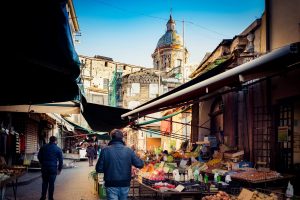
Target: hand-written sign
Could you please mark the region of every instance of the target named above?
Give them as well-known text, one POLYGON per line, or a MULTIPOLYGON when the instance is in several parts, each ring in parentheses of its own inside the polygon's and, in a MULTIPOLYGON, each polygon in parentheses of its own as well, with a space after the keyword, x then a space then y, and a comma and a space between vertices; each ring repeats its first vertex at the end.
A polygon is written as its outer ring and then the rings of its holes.
POLYGON ((288 139, 288 128, 289 130, 288 126, 279 126, 278 129, 278 142, 286 142, 288 139))
POLYGON ((182 185, 179 185, 174 189, 179 192, 183 191, 184 188, 186 188, 182 185))

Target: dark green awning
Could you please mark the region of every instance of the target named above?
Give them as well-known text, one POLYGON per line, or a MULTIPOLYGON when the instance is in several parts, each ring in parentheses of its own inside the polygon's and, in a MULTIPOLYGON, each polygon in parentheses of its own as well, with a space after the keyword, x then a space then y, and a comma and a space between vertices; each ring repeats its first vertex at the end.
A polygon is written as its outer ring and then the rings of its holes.
POLYGON ((86 102, 85 98, 83 96, 82 103, 83 107, 83 111, 82 113, 85 119, 93 131, 96 131, 109 132, 114 129, 118 129, 126 127, 129 123, 128 120, 122 120, 121 115, 127 112, 131 111, 132 110, 121 108, 108 106, 90 103, 86 102))
POLYGON ((64 117, 64 121, 65 120, 74 127, 75 130, 78 130, 82 132, 87 134, 89 136, 95 136, 100 140, 109 140, 112 138, 110 137, 108 132, 100 132, 94 131, 90 129, 85 128, 76 124, 69 120, 64 117))
POLYGON ((0 105, 10 105, 35 104, 61 102, 75 100, 79 100, 79 91, 78 87, 80 70, 80 62, 77 54, 74 48, 73 42, 66 5, 67 0, 50 0, 34 1, 8 1, 6 5, 9 8, 13 8, 14 17, 9 16, 2 20, 2 37, 7 41, 2 44, 3 53, 2 54, 2 61, 0 65, 1 71, 0 85, 1 91, 0 105))

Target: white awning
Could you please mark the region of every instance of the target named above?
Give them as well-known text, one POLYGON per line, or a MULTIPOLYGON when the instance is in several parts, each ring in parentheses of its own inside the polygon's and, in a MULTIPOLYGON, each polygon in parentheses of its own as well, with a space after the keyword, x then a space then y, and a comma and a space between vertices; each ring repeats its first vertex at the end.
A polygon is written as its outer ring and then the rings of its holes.
POLYGON ((74 131, 74 126, 69 123, 62 117, 58 114, 52 113, 46 113, 46 115, 47 115, 58 122, 59 123, 66 127, 67 130, 70 131, 74 131))
POLYGON ((73 102, 69 101, 69 102, 47 103, 45 104, 25 105, 18 105, 4 106, 0 106, 0 111, 5 112, 16 112, 35 113, 48 113, 67 114, 79 114, 80 112, 80 104, 78 103, 73 102))

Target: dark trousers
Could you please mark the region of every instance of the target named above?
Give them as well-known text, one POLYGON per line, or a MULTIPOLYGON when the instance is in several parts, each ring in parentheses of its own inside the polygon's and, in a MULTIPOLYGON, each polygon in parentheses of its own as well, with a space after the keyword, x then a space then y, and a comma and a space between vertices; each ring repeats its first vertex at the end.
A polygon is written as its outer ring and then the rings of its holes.
POLYGON ((88 157, 89 162, 89 166, 93 166, 93 159, 95 158, 91 157, 88 157))
POLYGON ((54 185, 57 174, 51 173, 50 173, 45 170, 46 171, 42 172, 42 195, 41 200, 45 200, 46 199, 47 189, 48 191, 48 198, 49 200, 53 200, 54 189, 54 185))

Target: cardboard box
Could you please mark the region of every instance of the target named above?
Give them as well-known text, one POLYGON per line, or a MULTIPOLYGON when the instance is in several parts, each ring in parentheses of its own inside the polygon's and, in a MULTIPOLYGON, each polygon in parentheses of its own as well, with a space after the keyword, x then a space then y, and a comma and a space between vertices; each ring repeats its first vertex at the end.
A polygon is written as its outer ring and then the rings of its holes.
POLYGON ((250 200, 252 198, 253 194, 253 192, 244 188, 243 188, 241 192, 238 197, 238 199, 245 200, 250 200))

